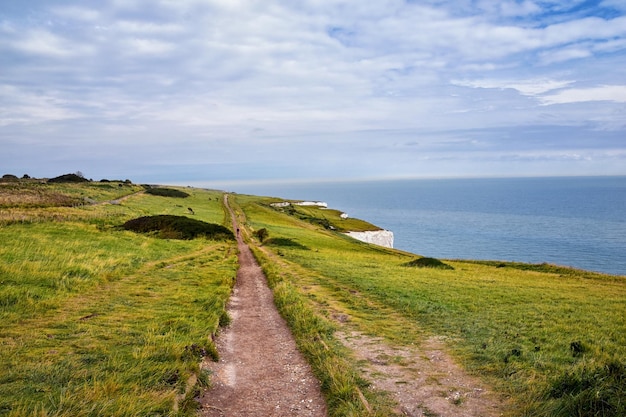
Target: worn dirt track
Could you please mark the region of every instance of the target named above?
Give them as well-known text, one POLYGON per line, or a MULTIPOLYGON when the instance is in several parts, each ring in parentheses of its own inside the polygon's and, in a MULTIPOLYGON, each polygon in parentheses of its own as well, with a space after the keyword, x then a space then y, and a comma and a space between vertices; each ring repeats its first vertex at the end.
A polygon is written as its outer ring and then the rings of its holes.
MULTIPOLYGON (((218 335, 217 346, 220 356, 219 362, 208 362, 203 365, 212 371, 212 386, 201 398, 201 417, 299 416, 314 417, 327 416, 326 407, 318 382, 307 363, 298 350, 294 339, 288 327, 276 309, 266 278, 241 236, 237 236, 240 264, 234 289, 227 307, 233 322, 218 335)), ((229 206, 225 195, 225 203, 230 210, 234 229, 238 227, 235 216, 229 206)))

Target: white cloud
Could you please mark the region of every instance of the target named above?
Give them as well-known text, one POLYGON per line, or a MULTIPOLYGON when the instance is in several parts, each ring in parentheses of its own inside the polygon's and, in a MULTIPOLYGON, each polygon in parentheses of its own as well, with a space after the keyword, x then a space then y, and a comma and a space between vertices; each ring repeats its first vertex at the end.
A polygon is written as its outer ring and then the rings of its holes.
POLYGON ((34 29, 26 32, 12 42, 11 46, 15 49, 28 54, 60 58, 73 56, 79 54, 90 53, 94 49, 87 45, 69 40, 47 30, 39 29, 34 29))
POLYGON ((128 48, 126 51, 127 54, 158 55, 166 55, 175 50, 176 46, 174 43, 152 39, 134 38, 126 40, 124 43, 128 48))
POLYGON ((559 49, 546 51, 539 54, 540 61, 545 65, 557 63, 567 61, 574 59, 579 59, 591 57, 593 53, 590 49, 580 46, 559 49))
POLYGON ((0 127, 16 124, 29 124, 56 121, 61 121, 70 119, 80 116, 69 108, 68 103, 58 98, 56 93, 37 93, 13 86, 0 84, 0 127))
POLYGON ((452 83, 456 85, 475 88, 506 89, 512 89, 517 90, 520 94, 528 96, 534 96, 554 90, 563 88, 573 83, 575 81, 567 80, 537 79, 518 80, 478 79, 480 80, 453 80, 452 83))
POLYGON ((545 95, 540 98, 541 102, 546 105, 575 103, 595 101, 608 101, 620 103, 626 103, 626 85, 608 85, 590 88, 566 89, 549 95, 545 95))
POLYGON ((126 20, 115 22, 114 29, 124 33, 144 34, 146 35, 150 34, 155 35, 165 35, 178 34, 184 32, 185 28, 179 24, 167 23, 167 24, 151 22, 134 21, 126 20))

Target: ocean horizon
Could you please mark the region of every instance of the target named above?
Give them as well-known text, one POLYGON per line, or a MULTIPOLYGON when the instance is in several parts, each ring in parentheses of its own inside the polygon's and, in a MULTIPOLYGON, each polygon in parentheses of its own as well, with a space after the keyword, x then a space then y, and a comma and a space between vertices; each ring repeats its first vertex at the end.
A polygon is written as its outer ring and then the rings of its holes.
POLYGON ((599 177, 464 178, 452 179, 417 179, 320 182, 231 184, 227 191, 288 199, 325 201, 330 208, 343 211, 350 216, 365 220, 394 233, 396 248, 420 255, 446 259, 492 260, 531 263, 547 263, 618 275, 626 275, 626 176, 599 177))

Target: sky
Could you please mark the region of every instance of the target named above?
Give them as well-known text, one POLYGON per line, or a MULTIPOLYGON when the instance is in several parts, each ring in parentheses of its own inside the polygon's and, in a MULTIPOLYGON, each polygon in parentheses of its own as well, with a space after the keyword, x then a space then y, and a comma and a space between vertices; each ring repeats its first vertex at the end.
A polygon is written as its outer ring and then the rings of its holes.
POLYGON ((130 179, 134 182, 193 184, 262 181, 445 177, 599 175, 626 175, 626 0, 451 0, 80 0, 3 0, 0 5, 0 174, 50 177, 80 171, 89 179, 130 179))

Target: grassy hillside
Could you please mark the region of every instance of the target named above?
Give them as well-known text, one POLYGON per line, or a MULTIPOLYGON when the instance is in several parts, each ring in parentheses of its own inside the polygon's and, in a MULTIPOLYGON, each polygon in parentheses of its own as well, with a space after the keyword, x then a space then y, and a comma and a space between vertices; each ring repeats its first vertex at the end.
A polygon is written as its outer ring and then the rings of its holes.
MULTIPOLYGON (((211 380, 198 366, 202 358, 217 356, 210 337, 227 318, 223 311, 236 271, 236 247, 231 240, 205 238, 173 239, 187 235, 181 231, 165 230, 136 233, 120 227, 129 220, 159 215, 182 216, 231 228, 223 208, 221 193, 186 187, 146 194, 143 187, 124 182, 65 184, 14 181, 0 186, 0 416, 65 416, 88 415, 125 416, 194 416, 196 390, 211 380)), ((339 317, 350 317, 345 325, 398 346, 417 346, 432 336, 439 336, 466 370, 488 382, 510 403, 510 416, 618 416, 626 414, 626 278, 540 265, 505 263, 444 261, 444 266, 431 259, 416 261, 420 256, 365 244, 338 233, 344 230, 371 230, 377 227, 355 219, 340 219, 339 212, 311 207, 271 208, 274 199, 236 194, 230 200, 275 292, 275 299, 322 384, 331 416, 393 416, 394 408, 386 396, 372 389, 361 373, 361 366, 335 338, 339 317), (262 243, 253 236, 260 228, 268 231, 262 243)))
MULTIPOLYGON (((429 336, 436 335, 443 337, 456 357, 469 372, 481 376, 512 402, 511 416, 618 416, 626 413, 626 278, 545 266, 527 266, 515 264, 446 261, 453 269, 408 267, 418 256, 364 244, 310 223, 288 213, 278 214, 257 197, 238 196, 237 200, 252 229, 268 229, 268 239, 298 244, 263 245, 257 253, 276 289, 278 302, 294 326, 300 329, 302 346, 316 364, 338 360, 310 343, 311 338, 324 340, 324 345, 333 346, 332 318, 344 313, 351 318, 351 325, 366 333, 381 336, 398 345, 418 344, 429 336), (314 310, 318 316, 309 321, 326 320, 323 324, 305 325, 301 311, 292 307, 299 302, 302 310, 314 310)), ((332 386, 341 372, 321 364, 316 371, 332 386)), ((349 402, 354 390, 347 397, 338 391, 334 398, 338 404, 349 402)))
POLYGON ((143 187, 120 183, 53 184, 14 183, 0 185, 0 396, 0 416, 66 416, 89 415, 124 416, 195 415, 194 395, 200 385, 208 383, 208 375, 201 373, 199 364, 203 357, 217 355, 209 336, 217 331, 236 271, 236 247, 233 241, 199 238, 190 240, 162 239, 155 234, 140 234, 124 230, 119 225, 136 217, 160 214, 185 215, 208 222, 223 224, 225 219, 220 193, 198 190, 186 191, 191 195, 184 199, 144 194, 143 187))

